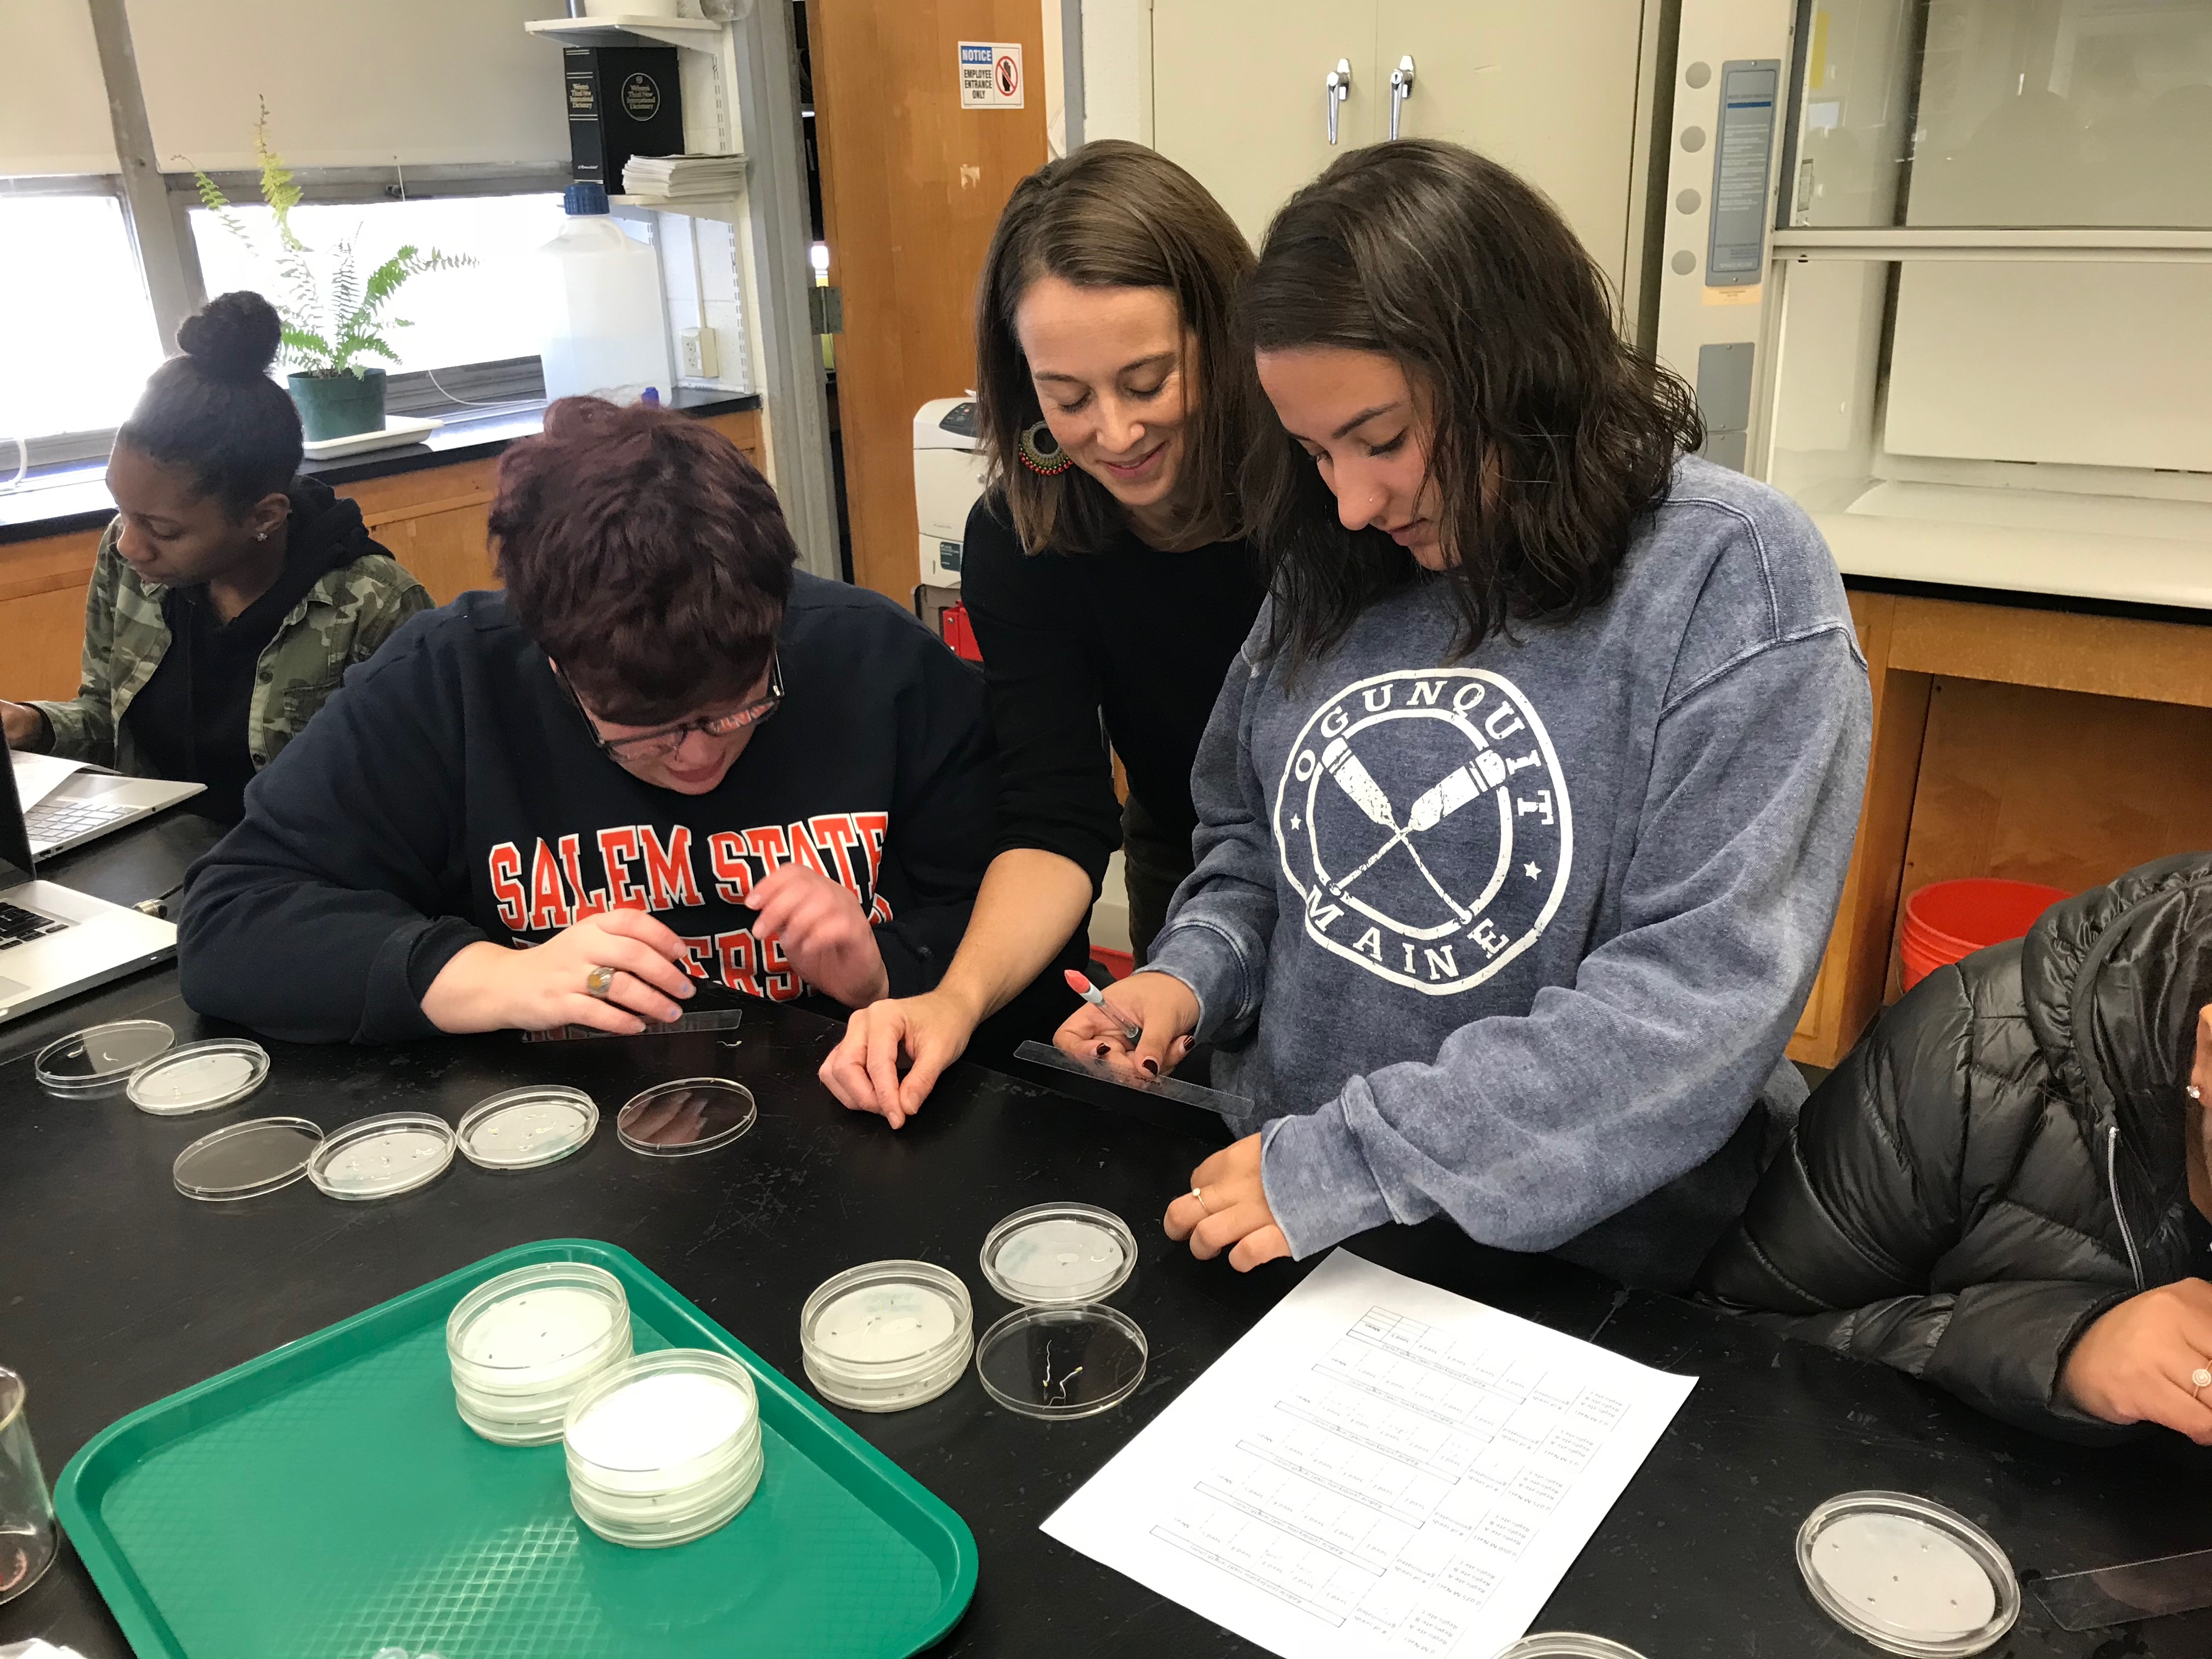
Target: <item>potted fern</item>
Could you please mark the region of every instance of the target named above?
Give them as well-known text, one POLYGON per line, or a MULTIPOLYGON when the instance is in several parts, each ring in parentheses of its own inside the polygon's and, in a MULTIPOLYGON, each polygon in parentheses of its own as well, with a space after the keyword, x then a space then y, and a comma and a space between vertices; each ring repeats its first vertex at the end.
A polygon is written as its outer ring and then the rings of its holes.
MULTIPOLYGON (((388 311, 399 289, 416 274, 470 266, 475 260, 407 245, 363 276, 350 240, 336 243, 325 260, 308 247, 293 228, 289 213, 302 199, 300 186, 269 142, 267 106, 264 103, 255 131, 260 195, 271 213, 276 243, 275 264, 286 291, 283 297, 270 296, 283 321, 282 347, 289 391, 300 411, 307 440, 321 441, 380 430, 384 427, 386 369, 363 362, 368 356, 399 361, 385 334, 412 325, 388 311)), ((201 204, 258 256, 262 246, 208 173, 194 169, 201 204)))

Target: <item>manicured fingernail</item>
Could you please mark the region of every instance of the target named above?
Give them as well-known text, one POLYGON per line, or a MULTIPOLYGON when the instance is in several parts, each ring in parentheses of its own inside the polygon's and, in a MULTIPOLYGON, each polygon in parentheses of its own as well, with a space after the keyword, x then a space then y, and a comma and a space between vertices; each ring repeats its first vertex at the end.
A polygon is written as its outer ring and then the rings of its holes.
POLYGON ((696 986, 688 981, 680 988, 682 996, 687 1000, 696 995, 696 986))
POLYGON ((1097 1058, 1107 1058, 1111 1054, 1111 1048, 1109 1044, 1103 1042, 1097 1045, 1096 1052, 1097 1058))
POLYGON ((1142 1067, 1150 1074, 1158 1076, 1159 1069, 1157 1061, 1148 1057, 1140 1061, 1142 1067))

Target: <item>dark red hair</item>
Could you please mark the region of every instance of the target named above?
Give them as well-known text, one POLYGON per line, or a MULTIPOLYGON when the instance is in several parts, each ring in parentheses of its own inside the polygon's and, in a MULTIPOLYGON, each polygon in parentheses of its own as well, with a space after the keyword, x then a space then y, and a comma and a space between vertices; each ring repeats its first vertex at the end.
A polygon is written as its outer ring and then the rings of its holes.
POLYGON ((798 552, 771 486, 727 440, 702 422, 666 410, 571 397, 547 408, 542 434, 515 443, 502 458, 489 526, 514 616, 594 712, 622 725, 653 726, 680 720, 704 706, 742 698, 766 670, 792 588, 798 552))

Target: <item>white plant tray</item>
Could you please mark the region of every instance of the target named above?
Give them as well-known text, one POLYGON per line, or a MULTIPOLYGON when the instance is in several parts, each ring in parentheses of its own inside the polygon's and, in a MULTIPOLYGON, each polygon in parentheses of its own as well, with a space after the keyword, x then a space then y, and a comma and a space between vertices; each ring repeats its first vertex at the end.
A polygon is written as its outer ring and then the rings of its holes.
POLYGON ((302 447, 307 459, 323 460, 419 442, 442 427, 443 421, 429 418, 402 418, 394 420, 381 429, 322 441, 307 441, 302 447))

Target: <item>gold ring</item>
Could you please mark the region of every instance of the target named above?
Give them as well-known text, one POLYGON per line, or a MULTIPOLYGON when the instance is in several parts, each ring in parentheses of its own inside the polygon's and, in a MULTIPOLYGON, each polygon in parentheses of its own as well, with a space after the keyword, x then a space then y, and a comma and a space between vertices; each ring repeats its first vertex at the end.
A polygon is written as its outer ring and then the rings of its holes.
MULTIPOLYGON (((1210 1207, 1205 1204, 1200 1188, 1194 1185, 1188 1195, 1199 1204, 1203 1212, 1211 1215, 1210 1207)), ((2208 1377, 2208 1381, 2212 1381, 2212 1377, 2208 1377)))
POLYGON ((2212 1388, 2212 1369, 2199 1367, 2191 1374, 2190 1381, 2193 1389, 2200 1392, 2208 1388, 2212 1388))
POLYGON ((608 997, 617 969, 610 966, 598 965, 590 968, 586 977, 585 988, 586 994, 603 1000, 608 997))

